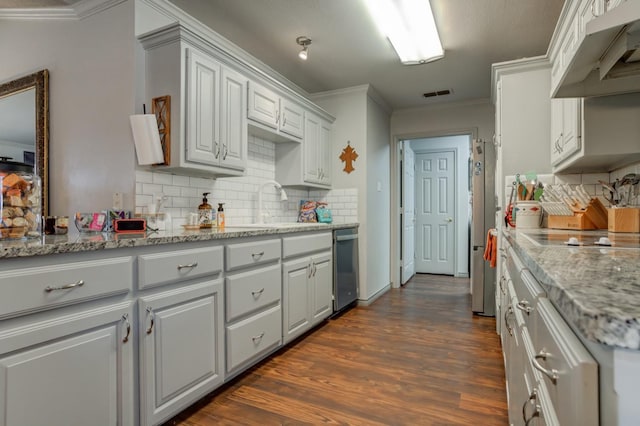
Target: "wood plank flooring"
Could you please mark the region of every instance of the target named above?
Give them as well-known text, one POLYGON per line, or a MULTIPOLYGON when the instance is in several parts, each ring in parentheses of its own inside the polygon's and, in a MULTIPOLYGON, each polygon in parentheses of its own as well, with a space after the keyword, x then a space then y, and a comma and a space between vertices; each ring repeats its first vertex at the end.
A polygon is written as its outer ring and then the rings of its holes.
POLYGON ((170 421, 171 425, 194 426, 223 425, 287 425, 310 424, 387 425, 508 425, 503 361, 498 337, 495 332, 495 319, 472 315, 470 310, 469 281, 445 276, 417 275, 401 289, 392 289, 368 307, 357 307, 317 328, 292 346, 282 350, 170 421))

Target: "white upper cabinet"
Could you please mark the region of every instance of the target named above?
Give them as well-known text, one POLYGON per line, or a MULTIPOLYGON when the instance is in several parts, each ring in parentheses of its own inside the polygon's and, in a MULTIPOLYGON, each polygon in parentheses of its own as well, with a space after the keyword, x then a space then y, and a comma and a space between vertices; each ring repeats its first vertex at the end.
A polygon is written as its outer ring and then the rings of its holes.
POLYGON ((276 149, 276 180, 284 185, 293 186, 323 188, 331 188, 331 173, 332 123, 310 112, 306 112, 304 119, 304 137, 302 145, 288 144, 277 144, 276 149))
POLYGON ((167 95, 171 96, 171 137, 170 160, 168 165, 156 166, 154 170, 186 171, 191 174, 209 176, 238 176, 243 174, 246 167, 247 157, 248 132, 246 114, 246 103, 247 77, 220 58, 186 28, 177 24, 143 36, 140 39, 146 51, 146 91, 148 99, 167 95))
POLYGON ((551 99, 551 144, 550 148, 552 165, 556 165, 569 156, 580 150, 581 142, 581 98, 566 98, 564 99, 551 99))
POLYGON ((276 93, 260 84, 253 81, 249 83, 248 96, 248 118, 253 122, 251 124, 256 128, 255 133, 267 139, 277 141, 298 140, 303 138, 304 131, 303 124, 304 111, 302 107, 294 102, 280 96, 276 93))

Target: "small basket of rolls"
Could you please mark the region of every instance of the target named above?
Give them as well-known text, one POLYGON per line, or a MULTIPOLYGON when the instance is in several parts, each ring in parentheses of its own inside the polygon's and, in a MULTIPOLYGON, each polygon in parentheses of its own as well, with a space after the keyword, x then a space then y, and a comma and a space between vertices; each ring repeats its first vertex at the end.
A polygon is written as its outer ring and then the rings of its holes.
POLYGON ((26 164, 3 161, 0 171, 1 200, 0 207, 1 216, 0 223, 0 240, 11 239, 21 239, 27 237, 40 237, 41 211, 41 189, 39 183, 39 179, 26 164))

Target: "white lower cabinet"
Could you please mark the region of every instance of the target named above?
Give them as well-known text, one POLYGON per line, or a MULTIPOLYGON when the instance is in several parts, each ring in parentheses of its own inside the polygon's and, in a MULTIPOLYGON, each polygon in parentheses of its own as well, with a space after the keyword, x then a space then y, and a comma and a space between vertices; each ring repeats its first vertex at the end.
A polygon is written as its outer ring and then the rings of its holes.
POLYGON ((283 335, 284 343, 292 341, 332 314, 332 271, 331 234, 328 234, 328 247, 327 245, 326 235, 320 234, 315 236, 299 237, 289 237, 292 244, 288 244, 288 238, 284 238, 285 254, 288 247, 309 243, 306 247, 313 247, 313 240, 321 246, 325 243, 325 248, 315 253, 299 258, 283 262, 282 274, 283 278, 283 335), (308 238, 308 240, 295 240, 293 239, 308 238))
POLYGON ((551 303, 540 285, 512 248, 507 248, 507 271, 506 300, 503 306, 504 318, 502 329, 502 339, 507 387, 509 421, 511 425, 599 425, 599 391, 598 364, 551 303))
POLYGON ((132 302, 123 302, 60 315, 51 315, 34 322, 25 321, 14 328, 3 328, 0 333, 0 426, 44 425, 51 426, 120 425, 132 425, 136 423, 133 389, 133 365, 132 302))
POLYGON ((174 415, 214 389, 224 381, 224 349, 223 286, 222 279, 213 279, 139 298, 140 368, 141 420, 142 425, 158 424, 174 415))
POLYGON ((266 356, 282 344, 282 311, 281 307, 282 281, 280 258, 281 254, 281 239, 268 239, 229 244, 225 248, 227 274, 225 278, 226 324, 226 362, 228 377, 234 376, 266 356))

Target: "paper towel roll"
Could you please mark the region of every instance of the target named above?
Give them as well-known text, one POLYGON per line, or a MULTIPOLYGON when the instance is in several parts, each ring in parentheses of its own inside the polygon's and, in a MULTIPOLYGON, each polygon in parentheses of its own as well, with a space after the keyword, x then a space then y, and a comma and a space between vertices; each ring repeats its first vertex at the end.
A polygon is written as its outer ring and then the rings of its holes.
POLYGON ((156 118, 155 114, 130 115, 130 120, 135 146, 138 162, 141 165, 164 163, 164 157, 159 135, 156 118))

